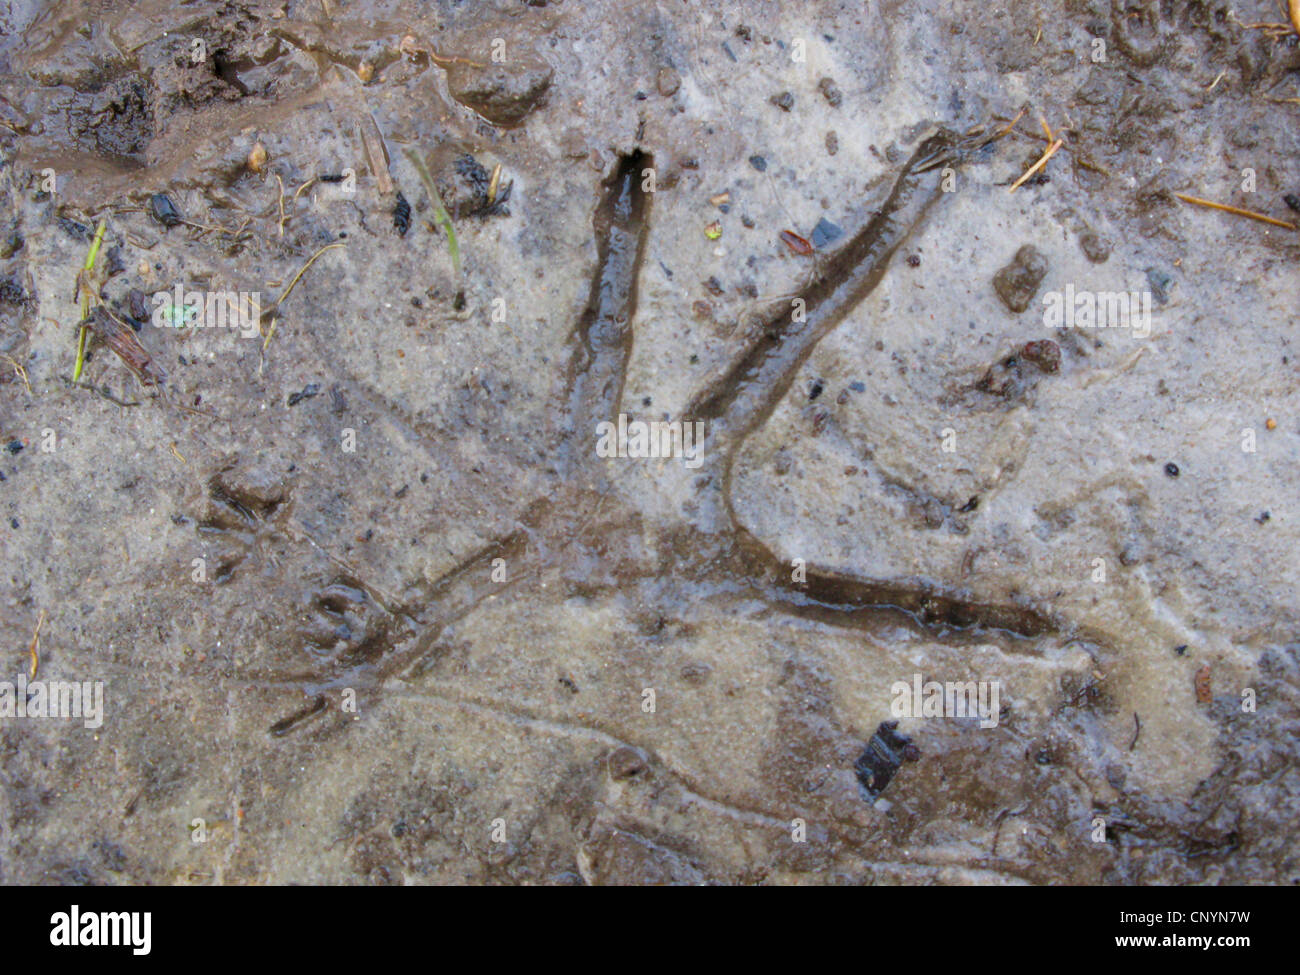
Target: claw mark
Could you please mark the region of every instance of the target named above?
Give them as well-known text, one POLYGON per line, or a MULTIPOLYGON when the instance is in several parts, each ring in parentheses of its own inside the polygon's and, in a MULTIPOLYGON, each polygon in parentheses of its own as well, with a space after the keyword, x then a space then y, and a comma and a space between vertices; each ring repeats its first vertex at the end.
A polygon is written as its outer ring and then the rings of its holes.
POLYGON ((609 190, 593 219, 598 243, 598 271, 592 283, 589 299, 575 330, 575 343, 569 368, 570 437, 576 438, 570 448, 581 452, 585 437, 598 422, 613 417, 622 399, 624 379, 632 347, 632 324, 637 302, 637 285, 648 234, 649 197, 640 188, 643 169, 653 167, 653 157, 638 151, 625 158, 609 182, 609 190))
POLYGON ((697 397, 687 414, 720 423, 736 444, 765 420, 787 392, 798 371, 818 342, 879 284, 895 251, 911 234, 935 200, 942 196, 938 179, 924 179, 936 159, 943 159, 957 142, 949 132, 940 132, 924 142, 907 162, 880 212, 822 267, 802 296, 806 314, 797 317, 785 306, 767 319, 759 339, 735 362, 725 375, 697 397))
POLYGON ((277 722, 269 728, 269 733, 274 736, 279 737, 288 733, 297 726, 310 718, 323 712, 328 708, 328 702, 324 695, 318 695, 310 704, 296 712, 277 722))

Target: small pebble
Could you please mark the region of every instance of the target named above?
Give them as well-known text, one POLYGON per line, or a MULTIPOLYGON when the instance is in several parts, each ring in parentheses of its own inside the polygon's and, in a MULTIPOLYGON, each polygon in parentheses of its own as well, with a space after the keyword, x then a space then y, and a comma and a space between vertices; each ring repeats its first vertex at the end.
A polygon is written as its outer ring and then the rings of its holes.
POLYGON ((677 71, 670 67, 664 67, 659 70, 656 80, 656 87, 660 95, 667 97, 674 95, 680 88, 681 80, 677 71))
POLYGON ((1167 304, 1169 299, 1168 288, 1173 282, 1172 276, 1155 268, 1149 268, 1146 272, 1146 277, 1152 289, 1153 296, 1158 304, 1163 305, 1167 304))
POLYGON ((247 160, 247 165, 250 171, 256 174, 262 174, 265 170, 268 159, 268 153, 263 143, 257 142, 250 151, 247 160))
POLYGON ((843 231, 839 226, 823 218, 818 223, 812 231, 811 240, 814 247, 821 248, 837 240, 843 236, 843 231))
POLYGON ((1000 269, 994 276, 993 283, 996 292, 1010 311, 1020 313, 1026 310, 1049 268, 1049 264, 1042 252, 1032 245, 1026 244, 1019 249, 1010 263, 1000 269))
POLYGON ((1106 262, 1110 255, 1112 248, 1110 241, 1092 231, 1088 231, 1081 235, 1079 239, 1081 248, 1089 261, 1098 264, 1106 262))
POLYGON ((1038 366, 1043 373, 1055 373, 1059 371, 1061 360, 1061 351, 1059 345, 1051 340, 1036 340, 1025 344, 1021 350, 1022 357, 1038 366))
POLYGON ((767 168, 767 162, 764 157, 757 155, 752 155, 748 160, 751 166, 758 172, 765 172, 767 168))
POLYGON ((820 80, 818 88, 827 101, 833 108, 837 108, 841 106, 843 98, 842 93, 832 78, 827 77, 820 80))
POLYGON ((1164 471, 1166 475, 1172 478, 1178 477, 1180 473, 1179 467, 1174 462, 1169 462, 1164 467, 1164 471))
POLYGON ((608 757, 607 764, 610 776, 613 780, 626 780, 637 776, 645 772, 648 767, 645 755, 641 750, 630 746, 624 746, 617 749, 608 757))

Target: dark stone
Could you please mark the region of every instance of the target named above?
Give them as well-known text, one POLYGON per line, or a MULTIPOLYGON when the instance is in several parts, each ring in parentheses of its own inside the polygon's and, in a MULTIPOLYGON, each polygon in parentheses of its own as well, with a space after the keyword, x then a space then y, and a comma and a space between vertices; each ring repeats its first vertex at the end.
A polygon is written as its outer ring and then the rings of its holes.
POLYGON ((898 721, 888 721, 880 724, 867 744, 866 748, 853 767, 859 782, 867 797, 874 799, 882 793, 902 765, 911 742, 910 738, 897 732, 898 721))

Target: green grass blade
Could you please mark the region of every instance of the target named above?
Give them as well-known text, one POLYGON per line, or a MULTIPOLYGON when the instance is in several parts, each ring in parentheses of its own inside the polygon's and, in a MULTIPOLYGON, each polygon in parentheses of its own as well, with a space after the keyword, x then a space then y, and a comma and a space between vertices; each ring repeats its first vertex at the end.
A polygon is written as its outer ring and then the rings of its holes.
MULTIPOLYGON (((93 271, 106 229, 106 220, 100 219, 96 232, 82 269, 87 280, 93 271)), ((87 342, 87 329, 83 325, 79 330, 77 352, 74 366, 73 381, 79 381, 83 369, 87 342)), ((80 282, 82 322, 89 318, 91 297, 89 290, 90 281, 80 282)))
POLYGON ((460 277, 460 255, 458 241, 449 215, 445 208, 425 162, 414 150, 408 149, 405 154, 415 167, 423 182, 434 208, 435 216, 447 235, 449 248, 455 274, 459 283, 460 277))

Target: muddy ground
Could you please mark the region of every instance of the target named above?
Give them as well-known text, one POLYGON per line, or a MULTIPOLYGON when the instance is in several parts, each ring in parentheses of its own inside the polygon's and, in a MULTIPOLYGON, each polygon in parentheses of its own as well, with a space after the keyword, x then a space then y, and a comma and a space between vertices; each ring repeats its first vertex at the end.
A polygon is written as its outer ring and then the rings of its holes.
POLYGON ((67 718, 0 717, 0 881, 7 883, 1299 883, 1300 403, 1295 325, 1300 233, 1180 200, 1178 193, 1300 221, 1300 45, 1274 2, 721 2, 31 2, 0 12, 0 617, 4 681, 103 681, 103 725, 67 718), (181 289, 261 295, 253 329, 141 326, 132 370, 100 339, 75 385, 79 272, 99 220, 107 229, 87 293, 125 328, 139 297, 181 289), (702 461, 596 456, 596 423, 615 416, 707 423, 702 461), (1151 329, 1048 329, 1042 296, 1067 290, 1150 293, 1151 329), (926 680, 998 683, 998 720, 891 715, 893 683, 926 680), (425 156, 458 238, 460 270, 409 151, 425 156), (1035 178, 1009 188, 1049 145, 1064 142, 1035 178))

